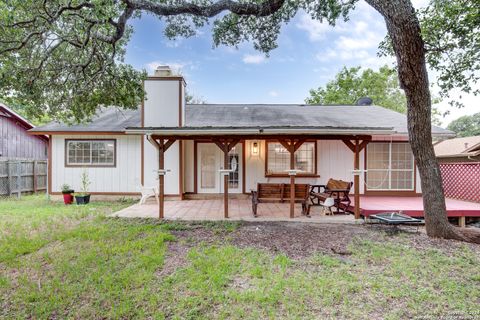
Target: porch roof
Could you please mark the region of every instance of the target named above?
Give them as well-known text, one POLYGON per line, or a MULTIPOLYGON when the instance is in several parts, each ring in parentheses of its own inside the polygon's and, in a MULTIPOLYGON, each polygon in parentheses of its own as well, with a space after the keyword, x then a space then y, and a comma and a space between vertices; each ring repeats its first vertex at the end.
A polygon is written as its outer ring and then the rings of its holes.
POLYGON ((234 136, 267 138, 270 136, 335 136, 360 136, 383 135, 387 135, 395 133, 392 128, 376 127, 344 127, 340 128, 336 127, 300 126, 280 126, 258 127, 249 126, 241 127, 236 126, 228 127, 223 126, 219 127, 207 126, 209 127, 185 127, 135 127, 127 128, 126 134, 143 134, 159 136, 172 136, 190 138, 188 137, 209 136, 234 136))

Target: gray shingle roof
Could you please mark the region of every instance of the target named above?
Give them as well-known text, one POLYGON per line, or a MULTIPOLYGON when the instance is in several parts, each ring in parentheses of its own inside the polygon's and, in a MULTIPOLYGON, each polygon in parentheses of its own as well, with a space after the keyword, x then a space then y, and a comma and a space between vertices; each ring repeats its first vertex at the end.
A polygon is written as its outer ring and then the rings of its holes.
MULTIPOLYGON (((377 106, 329 106, 307 105, 292 105, 214 104, 186 105, 186 115, 185 126, 198 128, 205 127, 231 128, 250 127, 269 127, 310 128, 314 127, 347 129, 352 128, 383 128, 388 129, 392 128, 400 134, 407 134, 407 120, 405 115, 377 106)), ((88 124, 69 126, 57 123, 53 123, 30 130, 33 131, 113 131, 123 132, 127 128, 140 127, 140 110, 124 110, 120 111, 114 108, 104 109, 88 124)), ((435 135, 448 135, 453 133, 448 130, 434 126, 431 131, 435 135)))
POLYGON ((140 109, 132 110, 120 110, 113 107, 103 108, 98 111, 96 116, 88 123, 72 125, 56 122, 51 122, 46 125, 37 127, 29 131, 32 132, 86 132, 84 131, 93 132, 124 132, 126 127, 136 126, 140 126, 141 122, 140 117, 140 109))

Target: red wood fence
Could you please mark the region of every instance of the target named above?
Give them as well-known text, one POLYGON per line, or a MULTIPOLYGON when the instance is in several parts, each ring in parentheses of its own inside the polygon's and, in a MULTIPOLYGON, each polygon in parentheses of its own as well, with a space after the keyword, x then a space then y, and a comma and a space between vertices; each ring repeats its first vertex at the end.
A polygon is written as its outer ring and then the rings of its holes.
POLYGON ((480 202, 480 162, 474 162, 470 163, 441 163, 440 166, 443 182, 445 197, 475 202, 480 202))

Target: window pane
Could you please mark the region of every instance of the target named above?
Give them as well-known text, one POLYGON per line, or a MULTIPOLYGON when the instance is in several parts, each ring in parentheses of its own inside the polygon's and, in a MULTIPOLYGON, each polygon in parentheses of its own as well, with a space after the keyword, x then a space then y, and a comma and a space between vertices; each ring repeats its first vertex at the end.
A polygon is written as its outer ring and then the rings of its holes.
MULTIPOLYGON (((281 143, 275 142, 268 142, 267 144, 268 148, 267 173, 272 174, 286 174, 286 171, 290 169, 290 154, 281 143)), ((315 142, 304 142, 295 153, 294 157, 295 159, 295 169, 303 171, 303 173, 314 174, 315 172, 315 142)))
POLYGON ((267 143, 268 147, 268 158, 267 169, 268 173, 276 173, 285 174, 289 167, 290 159, 290 155, 288 151, 280 143, 272 142, 267 143))
POLYGON ((295 153, 295 169, 303 171, 306 173, 314 174, 315 148, 315 142, 305 142, 295 153))
POLYGON ((413 156, 409 143, 370 143, 367 147, 367 188, 373 190, 414 190, 414 165, 413 156))
POLYGON ((115 146, 115 142, 112 140, 93 140, 91 141, 85 140, 83 141, 67 141, 67 156, 68 154, 67 162, 68 164, 89 165, 101 164, 104 165, 114 165, 115 146))
POLYGON ((413 155, 410 148, 410 145, 406 143, 392 143, 392 169, 413 169, 413 155))
POLYGON ((367 148, 367 169, 380 169, 387 170, 389 167, 389 143, 370 143, 367 148))
POLYGON ((371 190, 384 190, 389 188, 389 171, 387 170, 380 170, 376 171, 372 170, 367 171, 367 188, 371 190))

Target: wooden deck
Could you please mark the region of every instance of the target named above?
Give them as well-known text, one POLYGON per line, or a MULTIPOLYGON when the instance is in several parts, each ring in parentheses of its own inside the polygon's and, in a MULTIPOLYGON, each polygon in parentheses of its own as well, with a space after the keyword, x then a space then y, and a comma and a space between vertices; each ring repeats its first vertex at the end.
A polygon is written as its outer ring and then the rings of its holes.
MULTIPOLYGON (((415 217, 423 217, 423 201, 421 197, 394 197, 362 196, 360 200, 360 211, 361 215, 366 216, 381 212, 402 211, 406 214, 415 217)), ((465 201, 447 198, 446 201, 447 212, 449 217, 480 217, 480 203, 469 202, 465 201)), ((349 209, 353 211, 355 205, 352 196, 352 203, 349 209)))
MULTIPOLYGON (((225 220, 223 209, 223 200, 219 199, 210 199, 206 200, 177 200, 165 201, 165 219, 170 220, 203 220, 207 221, 230 220, 261 221, 287 221, 321 223, 362 223, 364 220, 355 220, 353 215, 347 215, 343 214, 332 216, 324 216, 318 206, 312 207, 310 218, 301 215, 301 205, 296 203, 295 210, 295 218, 289 218, 290 210, 290 206, 288 202, 282 203, 262 203, 258 205, 258 217, 253 217, 251 203, 251 199, 229 199, 229 218, 225 220)), ((158 206, 155 202, 151 201, 144 205, 136 204, 112 214, 112 216, 118 217, 135 218, 158 218, 158 206)))

